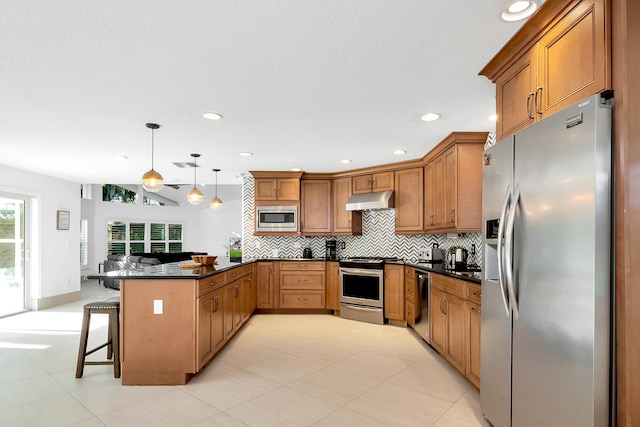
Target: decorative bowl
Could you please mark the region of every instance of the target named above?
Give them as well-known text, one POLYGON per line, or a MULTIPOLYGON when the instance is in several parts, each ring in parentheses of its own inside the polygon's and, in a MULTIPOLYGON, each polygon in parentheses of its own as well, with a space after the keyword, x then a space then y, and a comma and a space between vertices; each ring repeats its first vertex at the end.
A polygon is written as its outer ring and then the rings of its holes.
POLYGON ((214 265, 216 262, 217 256, 205 255, 192 255, 192 258, 194 262, 199 263, 203 266, 210 265, 214 265))

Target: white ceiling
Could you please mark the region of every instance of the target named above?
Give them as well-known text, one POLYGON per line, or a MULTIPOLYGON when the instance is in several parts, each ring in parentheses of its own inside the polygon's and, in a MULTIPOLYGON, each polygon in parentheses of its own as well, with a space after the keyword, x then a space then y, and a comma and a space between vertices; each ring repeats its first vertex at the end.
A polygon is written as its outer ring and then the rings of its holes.
POLYGON ((179 169, 171 163, 191 161, 190 153, 201 153, 198 182, 214 183, 212 168, 220 168, 218 184, 241 183, 239 175, 250 170, 288 170, 294 166, 310 172, 333 172, 418 158, 453 131, 490 131, 495 125, 487 119, 495 110, 494 84, 477 73, 523 23, 504 23, 498 18, 506 0, 275 0, 228 0, 190 1, 146 0, 74 1, 0 0, 0 163, 80 183, 136 183, 151 166, 151 131, 144 126, 148 121, 162 125, 155 133, 155 167, 169 183, 193 183, 193 168, 179 169), (225 117, 217 122, 201 118, 202 112, 217 111, 225 117), (419 120, 426 112, 439 112, 443 117, 434 123, 419 120), (125 163, 114 162, 115 153, 129 156, 125 163), (403 157, 391 154, 397 148, 408 151, 403 157), (254 153, 253 157, 239 157, 241 150, 254 153), (352 159, 350 166, 338 163, 341 159, 352 159))

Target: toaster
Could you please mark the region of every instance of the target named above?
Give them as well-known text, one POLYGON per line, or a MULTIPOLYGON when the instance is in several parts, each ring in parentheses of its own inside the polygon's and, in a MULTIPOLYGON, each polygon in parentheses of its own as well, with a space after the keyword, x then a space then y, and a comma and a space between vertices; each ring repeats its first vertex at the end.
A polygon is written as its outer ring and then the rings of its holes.
POLYGON ((429 248, 421 248, 419 252, 419 256, 420 260, 423 260, 428 262, 439 261, 443 260, 443 253, 442 249, 434 247, 429 248))

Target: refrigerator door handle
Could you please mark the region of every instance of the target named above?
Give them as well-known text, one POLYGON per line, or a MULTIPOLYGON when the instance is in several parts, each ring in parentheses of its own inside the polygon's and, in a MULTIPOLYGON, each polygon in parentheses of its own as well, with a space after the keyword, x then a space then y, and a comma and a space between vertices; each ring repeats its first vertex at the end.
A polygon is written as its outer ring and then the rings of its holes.
POLYGON ((516 184, 514 188, 514 193, 512 205, 507 219, 505 241, 505 246, 504 250, 505 254, 506 272, 506 281, 515 321, 519 316, 518 301, 515 293, 514 280, 513 251, 513 240, 516 213, 521 194, 519 184, 516 184))
POLYGON ((509 303, 508 302, 504 274, 504 241, 505 223, 507 212, 510 206, 511 200, 511 187, 509 184, 505 198, 500 217, 498 231, 497 251, 498 273, 498 283, 500 288, 503 304, 507 317, 510 317, 509 303))

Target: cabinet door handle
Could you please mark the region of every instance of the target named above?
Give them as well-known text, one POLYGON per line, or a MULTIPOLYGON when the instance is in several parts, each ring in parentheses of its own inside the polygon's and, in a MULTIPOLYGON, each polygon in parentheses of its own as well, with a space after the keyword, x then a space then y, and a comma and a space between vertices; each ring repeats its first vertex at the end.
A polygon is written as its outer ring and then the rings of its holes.
POLYGON ((211 311, 214 313, 218 311, 219 307, 219 302, 218 297, 214 297, 215 305, 214 304, 214 309, 211 311))
MULTIPOLYGON (((542 112, 539 107, 538 97, 538 93, 542 94, 542 87, 538 87, 535 92, 534 101, 535 107, 535 111, 536 113, 541 115, 542 113, 542 112)), ((541 97, 540 99, 540 103, 542 101, 541 97)))
POLYGON ((234 289, 234 295, 235 293, 234 297, 237 298, 239 295, 239 290, 238 286, 235 286, 234 289))
POLYGON ((432 225, 430 226, 434 225, 433 221, 434 217, 434 214, 431 214, 430 217, 430 224, 428 225, 432 225))
POLYGON ((408 292, 413 292, 413 289, 412 288, 408 288, 407 291, 408 292))
POLYGON ((307 301, 307 298, 298 298, 298 301, 307 301))
POLYGON ((531 100, 533 96, 534 98, 534 92, 530 92, 528 95, 526 103, 527 114, 528 118, 533 119, 535 119, 534 118, 531 113, 531 100))
POLYGON ((471 311, 476 313, 481 314, 481 310, 474 308, 476 307, 471 307, 471 311))
POLYGON ((450 217, 452 223, 455 223, 455 210, 454 208, 451 212, 450 217))

